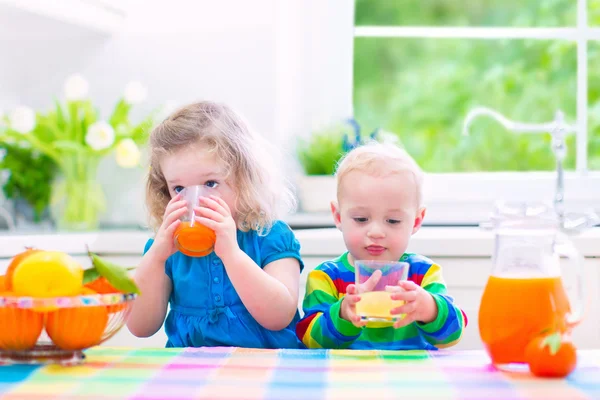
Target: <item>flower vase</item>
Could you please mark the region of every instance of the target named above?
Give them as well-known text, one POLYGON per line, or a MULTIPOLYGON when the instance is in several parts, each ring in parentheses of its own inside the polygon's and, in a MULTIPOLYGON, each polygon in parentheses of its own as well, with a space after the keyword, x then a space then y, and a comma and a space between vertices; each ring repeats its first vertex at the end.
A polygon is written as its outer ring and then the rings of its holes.
POLYGON ((60 174, 53 186, 51 202, 51 208, 56 227, 59 231, 85 231, 96 230, 99 225, 99 217, 106 207, 105 197, 101 186, 96 176, 100 158, 91 156, 86 153, 64 158, 59 166, 60 174))

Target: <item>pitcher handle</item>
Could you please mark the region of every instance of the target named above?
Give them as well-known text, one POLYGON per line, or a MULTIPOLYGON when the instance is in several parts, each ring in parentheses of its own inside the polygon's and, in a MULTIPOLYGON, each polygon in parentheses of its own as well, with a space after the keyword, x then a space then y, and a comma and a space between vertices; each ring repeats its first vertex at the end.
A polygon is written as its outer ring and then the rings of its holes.
POLYGON ((580 323, 583 317, 585 309, 585 294, 584 271, 584 259, 580 252, 576 248, 572 242, 563 235, 560 235, 556 244, 555 249, 559 256, 568 258, 574 267, 576 275, 577 296, 576 299, 577 303, 575 305, 571 304, 571 311, 566 318, 567 327, 571 329, 580 323))

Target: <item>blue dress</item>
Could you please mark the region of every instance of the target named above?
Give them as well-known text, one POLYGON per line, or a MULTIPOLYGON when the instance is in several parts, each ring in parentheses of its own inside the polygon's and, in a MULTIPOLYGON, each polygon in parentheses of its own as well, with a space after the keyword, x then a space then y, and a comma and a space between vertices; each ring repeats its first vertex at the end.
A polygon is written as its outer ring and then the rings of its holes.
MULTIPOLYGON (((228 277, 222 261, 214 252, 204 257, 190 257, 177 252, 168 258, 165 264, 165 272, 172 281, 172 290, 169 301, 170 311, 165 322, 165 329, 168 339, 166 347, 235 346, 253 348, 298 348, 302 346, 295 334, 295 327, 299 319, 298 311, 289 326, 280 331, 271 331, 261 326, 246 309, 228 277)), ((237 240, 240 248, 262 268, 273 261, 285 258, 294 258, 299 260, 301 270, 303 266, 299 251, 300 245, 288 225, 278 220, 266 236, 259 236, 256 231, 237 231, 237 240)), ((144 255, 153 244, 153 239, 149 239, 144 250, 144 255)))

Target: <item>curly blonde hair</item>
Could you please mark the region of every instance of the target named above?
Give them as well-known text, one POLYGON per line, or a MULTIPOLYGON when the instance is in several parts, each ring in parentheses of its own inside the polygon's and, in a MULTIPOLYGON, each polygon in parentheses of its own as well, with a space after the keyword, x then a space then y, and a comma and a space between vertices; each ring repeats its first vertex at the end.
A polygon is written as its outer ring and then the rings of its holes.
POLYGON ((188 105, 176 111, 153 129, 150 135, 150 166, 146 187, 146 202, 150 218, 150 226, 156 231, 162 223, 163 215, 170 198, 168 186, 160 166, 162 157, 193 145, 200 145, 203 151, 213 152, 225 167, 227 180, 234 189, 236 196, 237 226, 242 231, 255 230, 260 234, 266 234, 281 211, 292 211, 296 204, 291 187, 281 172, 277 159, 278 153, 264 138, 251 130, 243 119, 227 106, 219 103, 204 101, 188 105))

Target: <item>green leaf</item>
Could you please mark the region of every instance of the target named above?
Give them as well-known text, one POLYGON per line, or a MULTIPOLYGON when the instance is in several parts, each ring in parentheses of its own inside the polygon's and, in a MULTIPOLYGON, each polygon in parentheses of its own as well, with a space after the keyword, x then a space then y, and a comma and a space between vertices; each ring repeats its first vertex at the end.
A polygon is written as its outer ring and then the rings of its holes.
POLYGON ((83 113, 82 126, 83 137, 85 140, 85 136, 90 125, 97 121, 97 117, 98 113, 96 109, 95 110, 92 104, 89 100, 82 104, 83 113))
POLYGON ((551 355, 555 355, 559 350, 561 346, 562 340, 560 332, 556 332, 552 334, 545 337, 542 343, 544 347, 547 346, 550 348, 550 353, 551 355))
POLYGON ((63 111, 60 103, 55 98, 55 104, 56 110, 55 114, 56 116, 56 124, 59 130, 63 132, 66 130, 67 122, 63 111))
POLYGON ((135 282, 128 276, 127 269, 110 262, 101 258, 96 254, 89 252, 89 256, 91 257, 93 265, 100 275, 106 278, 113 287, 118 290, 125 293, 134 293, 139 294, 140 292, 135 282))
POLYGON ((54 146, 58 149, 74 152, 85 152, 86 148, 83 146, 81 144, 66 140, 59 140, 61 141, 56 141, 54 142, 54 146))
POLYGON ((83 282, 84 286, 86 284, 94 281, 100 277, 99 273, 95 267, 91 267, 93 268, 86 269, 84 272, 83 282))
POLYGON ((126 102, 122 98, 117 104, 109 120, 110 126, 116 127, 121 124, 126 123, 129 112, 132 106, 126 102))
POLYGON ((73 101, 68 103, 68 107, 70 116, 71 128, 71 139, 78 143, 83 143, 81 135, 81 130, 79 112, 79 106, 78 108, 79 102, 77 101, 73 101))

